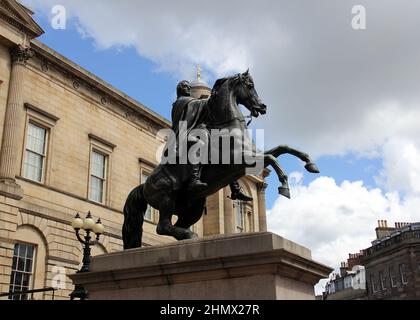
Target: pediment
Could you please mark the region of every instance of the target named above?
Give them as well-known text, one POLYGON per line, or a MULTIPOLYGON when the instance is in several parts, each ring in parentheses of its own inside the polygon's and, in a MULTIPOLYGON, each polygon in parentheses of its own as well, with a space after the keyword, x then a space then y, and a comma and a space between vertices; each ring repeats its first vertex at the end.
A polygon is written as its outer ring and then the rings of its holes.
POLYGON ((0 18, 4 19, 8 23, 14 27, 26 33, 32 39, 37 37, 43 34, 44 32, 40 26, 36 23, 32 17, 33 12, 15 0, 0 0, 0 18))

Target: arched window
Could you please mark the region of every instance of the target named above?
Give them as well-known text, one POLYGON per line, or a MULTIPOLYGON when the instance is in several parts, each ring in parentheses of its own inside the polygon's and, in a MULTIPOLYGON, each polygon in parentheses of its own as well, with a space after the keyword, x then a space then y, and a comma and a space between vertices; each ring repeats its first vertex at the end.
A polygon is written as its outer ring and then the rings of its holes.
MULTIPOLYGON (((12 269, 9 292, 16 292, 34 289, 41 289, 45 287, 47 245, 45 239, 39 231, 30 225, 23 225, 18 228, 15 235, 15 242, 12 269)), ((33 299, 39 300, 43 299, 43 292, 29 295, 18 295, 8 297, 12 299, 22 300, 33 299)))

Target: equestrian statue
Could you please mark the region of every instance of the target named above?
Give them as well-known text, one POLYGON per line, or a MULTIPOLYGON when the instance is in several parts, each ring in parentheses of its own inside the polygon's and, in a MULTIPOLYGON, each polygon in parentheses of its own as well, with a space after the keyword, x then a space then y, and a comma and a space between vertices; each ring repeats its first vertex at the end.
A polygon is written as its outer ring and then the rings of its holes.
POLYGON ((319 173, 319 170, 308 154, 284 145, 278 146, 268 151, 260 152, 248 133, 248 124, 238 105, 242 105, 250 111, 250 118, 266 114, 267 108, 260 99, 255 88, 253 78, 248 71, 230 77, 219 79, 214 84, 210 97, 205 99, 195 99, 190 96, 190 86, 188 81, 181 81, 177 87, 177 100, 173 103, 172 116, 172 130, 174 139, 168 139, 162 159, 165 159, 155 169, 145 183, 138 186, 131 191, 124 206, 124 222, 122 230, 124 249, 141 247, 143 221, 148 204, 159 211, 159 219, 156 232, 161 235, 171 236, 179 240, 199 238, 197 234, 190 230, 191 226, 198 222, 204 212, 206 197, 229 185, 232 200, 251 201, 253 199, 243 193, 237 181, 253 168, 263 168, 271 166, 277 175, 281 185, 278 189, 280 195, 290 198, 288 178, 276 159, 283 154, 290 154, 305 162, 305 169, 312 173, 319 173), (176 224, 172 223, 172 215, 177 215, 176 224), (228 145, 221 143, 217 143, 223 140, 228 141, 228 145), (170 154, 175 161, 167 161, 170 154))

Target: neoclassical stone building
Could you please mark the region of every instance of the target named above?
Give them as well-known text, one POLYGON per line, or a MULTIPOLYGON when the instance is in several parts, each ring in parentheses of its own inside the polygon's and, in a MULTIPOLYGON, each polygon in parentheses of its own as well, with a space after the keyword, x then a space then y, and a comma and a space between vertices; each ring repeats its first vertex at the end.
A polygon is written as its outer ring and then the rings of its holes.
MULTIPOLYGON (((131 189, 146 179, 156 164, 156 151, 163 142, 156 137, 157 130, 170 127, 170 122, 35 39, 44 32, 32 18, 33 12, 14 0, 0 0, 0 236, 0 293, 32 289, 40 289, 54 286, 57 275, 63 272, 68 275, 77 271, 81 263, 82 249, 70 224, 77 212, 84 214, 90 210, 95 218, 101 218, 106 230, 100 245, 94 246, 93 255, 122 250, 121 229, 123 219, 122 210, 126 197, 131 189)), ((207 199, 206 214, 193 229, 201 236, 240 232, 266 231, 264 180, 262 176, 248 176, 240 182, 246 193, 254 198, 253 204, 234 203, 227 197, 231 194, 228 189, 222 190, 207 199)), ((146 216, 143 240, 146 245, 162 244, 175 240, 155 234, 157 212, 150 210, 146 216)), ((67 299, 73 287, 69 278, 65 276, 65 281, 55 293, 55 298, 67 299)), ((200 97, 209 93, 208 86, 198 80, 193 82, 193 95, 200 97)), ((51 299, 51 291, 33 294, 33 299, 51 299)))

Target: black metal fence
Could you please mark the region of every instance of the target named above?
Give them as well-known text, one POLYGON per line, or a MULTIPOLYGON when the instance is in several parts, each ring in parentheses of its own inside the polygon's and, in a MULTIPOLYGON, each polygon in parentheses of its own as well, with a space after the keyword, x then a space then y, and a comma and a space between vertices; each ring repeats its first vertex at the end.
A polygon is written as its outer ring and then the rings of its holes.
POLYGON ((28 300, 28 296, 31 295, 31 299, 29 300, 33 300, 33 295, 34 293, 47 292, 52 291, 52 296, 51 300, 54 300, 55 294, 55 290, 57 289, 50 287, 47 288, 30 290, 22 291, 18 291, 6 293, 0 293, 0 298, 3 297, 7 297, 12 300, 23 300, 28 300), (15 297, 18 297, 18 299, 15 299, 15 297), (23 299, 22 298, 24 295, 23 299))

